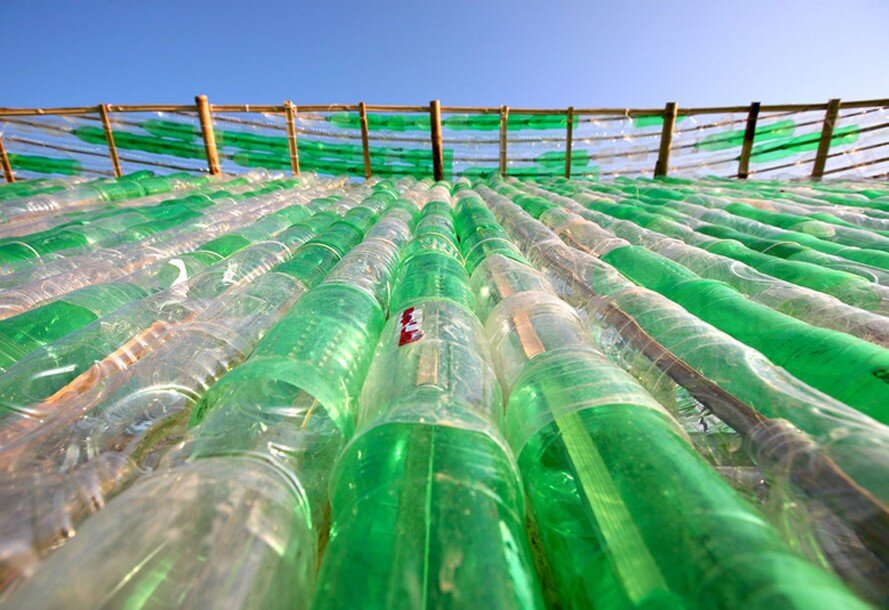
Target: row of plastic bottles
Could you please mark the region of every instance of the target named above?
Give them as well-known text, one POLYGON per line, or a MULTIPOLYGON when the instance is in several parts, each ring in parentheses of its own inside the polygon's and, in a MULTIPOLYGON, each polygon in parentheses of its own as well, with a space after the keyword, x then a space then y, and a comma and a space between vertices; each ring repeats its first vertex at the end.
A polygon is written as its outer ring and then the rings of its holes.
MULTIPOLYGON (((633 284, 600 259, 568 245, 508 199, 481 185, 479 190, 525 255, 544 271, 561 297, 585 314, 587 328, 605 353, 669 406, 693 436, 696 447, 717 465, 726 465, 733 471, 753 465, 765 473, 778 498, 802 497, 826 515, 823 520, 807 519, 805 533, 832 539, 848 537, 848 545, 828 558, 815 549, 816 559, 826 561, 880 599, 882 566, 886 550, 883 524, 887 491, 885 484, 887 435, 886 427, 800 381, 746 345, 710 326, 663 296, 633 284), (714 442, 712 437, 724 435, 724 424, 743 444, 714 442), (683 405, 697 405, 693 418, 684 417, 683 405), (723 427, 707 427, 707 415, 712 413, 723 427)), ((788 519, 789 507, 783 503, 775 510, 778 519, 788 519)))
MULTIPOLYGON (((696 316, 759 351, 806 383, 884 423, 889 422, 889 409, 886 402, 886 384, 884 375, 889 372, 889 350, 841 332, 812 325, 750 300, 740 291, 721 281, 699 276, 687 267, 644 247, 631 244, 589 221, 584 224, 591 229, 574 242, 599 257, 637 284, 661 293, 696 316)), ((536 202, 538 209, 558 205, 542 198, 536 202)), ((518 200, 522 205, 526 199, 520 196, 518 200)))
MULTIPOLYGON (((88 521, 87 526, 114 530, 99 535, 113 545, 124 543, 131 551, 111 556, 95 546, 88 531, 80 533, 74 543, 85 544, 104 559, 94 566, 103 576, 95 581, 85 580, 81 594, 95 600, 112 592, 114 587, 101 590, 118 568, 130 571, 133 562, 149 557, 159 530, 144 522, 141 550, 124 513, 140 521, 150 519, 164 529, 184 510, 194 521, 181 516, 181 529, 167 532, 182 543, 179 549, 158 560, 161 564, 182 553, 179 587, 193 587, 195 573, 206 568, 195 562, 202 522, 211 527, 213 514, 226 510, 226 505, 193 495, 190 485, 209 490, 228 475, 234 476, 244 463, 243 482, 249 486, 271 484, 260 479, 267 468, 262 463, 286 452, 283 445, 265 448, 267 424, 284 405, 234 402, 227 408, 220 407, 220 389, 233 386, 253 401, 262 399, 261 387, 281 382, 277 370, 254 367, 269 346, 282 345, 276 337, 291 337, 297 311, 317 317, 325 312, 318 304, 295 307, 301 298, 317 299, 320 289, 311 290, 357 242, 394 195, 385 190, 367 194, 361 206, 361 189, 339 208, 344 220, 327 221, 327 228, 298 247, 291 257, 247 284, 218 298, 214 310, 181 328, 175 335, 91 393, 76 414, 79 433, 64 424, 39 427, 22 450, 15 452, 14 476, 33 492, 47 487, 27 480, 48 472, 73 473, 75 480, 102 479, 99 504, 123 490, 166 455, 155 478, 149 477, 124 493, 108 510, 88 521), (132 515, 134 497, 164 508, 155 513, 149 506, 132 515), (181 487, 173 485, 161 495, 156 490, 182 478, 189 481, 181 487), (241 459, 213 460, 215 453, 236 457, 241 444, 241 459), (202 502, 205 512, 189 502, 202 502), (145 496, 140 495, 145 488, 153 490, 145 496), (209 386, 215 393, 203 395, 209 386), (193 430, 185 428, 190 418, 193 430), (196 457, 208 458, 192 463, 196 457)), ((58 522, 76 525, 92 507, 81 500, 92 489, 73 486, 69 478, 57 480, 56 497, 65 496, 69 503, 36 506, 41 496, 32 495, 32 505, 20 507, 19 528, 27 524, 29 508, 57 518, 58 522)), ((403 218, 385 216, 378 232, 398 240, 403 218)), ((154 605, 165 608, 178 593, 167 589, 156 593, 154 605)), ((356 256, 342 273, 356 277, 367 263, 356 256)), ((79 564, 83 559, 76 546, 51 558, 64 566, 66 552, 79 564)), ((283 442, 296 414, 277 414, 283 418, 278 432, 283 442)), ((230 488, 235 503, 243 496, 247 512, 255 508, 234 482, 230 488)), ((207 556, 226 570, 232 554, 223 552, 207 556)), ((50 527, 43 531, 33 530, 18 539, 41 539, 56 532, 50 527)), ((293 512, 273 505, 266 508, 291 520, 293 512)), ((55 589, 61 600, 77 599, 71 590, 55 589)), ((144 577, 150 581, 158 564, 145 565, 144 577)), ((280 556, 276 545, 268 545, 272 560, 280 556)), ((280 490, 267 489, 269 500, 275 500, 280 490)), ((217 544, 209 530, 205 544, 217 544)), ((48 546, 31 549, 38 554, 52 547, 48 546)), ((222 600, 231 592, 220 589, 218 594, 222 600)), ((265 393, 268 401, 276 400, 278 395, 265 393)), ((297 536, 295 544, 310 542, 297 536)), ((213 489, 217 499, 225 491, 213 489)), ((121 601, 133 591, 122 592, 121 601)), ((37 605, 54 604, 49 599, 37 605)))
MULTIPOLYGON (((836 581, 811 566, 782 544, 779 537, 692 448, 675 419, 634 378, 607 359, 588 336, 577 313, 555 294, 542 275, 518 259, 494 255, 476 284, 493 295, 485 329, 506 394, 506 435, 517 455, 536 528, 547 555, 559 600, 566 607, 818 607, 855 606, 858 602, 836 581)), ((466 231, 498 228, 495 218, 476 195, 466 190, 457 208, 474 209, 477 220, 466 231)))
MULTIPOLYGON (((351 183, 307 177, 172 184, 146 198, 147 186, 99 190, 89 183, 45 184, 58 204, 33 202, 32 221, 13 213, 0 247, 18 242, 44 251, 22 257, 0 281, 0 365, 0 606, 23 608, 303 607, 470 608, 862 608, 885 603, 886 525, 886 321, 882 307, 882 190, 859 196, 825 186, 792 188, 793 200, 776 184, 741 190, 717 180, 697 182, 463 180, 455 184, 410 180, 351 183), (742 233, 751 245, 720 236, 721 227, 742 233), (755 240, 780 240, 796 244, 783 251, 755 240), (174 221, 143 231, 144 219, 174 221), (55 223, 52 211, 74 214, 55 223), (67 242, 69 233, 96 237, 67 242)), ((1 196, 0 208, 26 209, 28 200, 1 196)))

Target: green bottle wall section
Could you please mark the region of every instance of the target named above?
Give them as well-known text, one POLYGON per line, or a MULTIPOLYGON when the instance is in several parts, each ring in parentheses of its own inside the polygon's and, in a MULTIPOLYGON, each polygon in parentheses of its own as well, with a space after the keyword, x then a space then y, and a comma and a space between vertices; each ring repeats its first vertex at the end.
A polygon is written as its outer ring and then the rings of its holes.
MULTIPOLYGON (((21 608, 606 608, 869 608, 889 604, 885 575, 889 558, 889 188, 880 183, 741 183, 718 180, 566 180, 556 171, 531 178, 472 176, 453 181, 383 177, 361 182, 306 173, 288 180, 253 170, 238 179, 141 172, 118 179, 44 178, 0 187, 0 607, 21 608)), ((201 159, 200 133, 180 121, 152 119, 116 136, 119 148, 201 159)), ((280 157, 288 168, 287 140, 221 130, 220 145, 243 161, 280 157)), ((812 144, 790 119, 761 127, 760 154, 773 154, 812 144)), ((360 145, 319 143, 300 149, 307 163, 343 163, 363 166, 360 145)), ((367 127, 372 135, 428 131, 423 115, 373 115, 367 127)), ((565 128, 564 117, 510 114, 510 134, 565 128)), ((500 116, 446 117, 447 130, 497 133, 500 116)), ((379 146, 379 162, 414 163, 417 177, 427 174, 425 155, 379 146)), ((739 146, 744 132, 726 130, 697 146, 724 152, 739 146)), ((324 120, 337 129, 358 127, 352 113, 328 113, 324 120)), ((71 132, 86 142, 101 142, 102 130, 80 125, 71 132)), ((559 168, 565 159, 545 153, 534 162, 559 168)))
MULTIPOLYGON (((0 116, 0 127, 12 170, 21 178, 80 176, 86 178, 111 175, 107 136, 99 116, 87 112, 81 115, 0 116)), ((651 176, 657 160, 664 121, 663 116, 628 112, 572 114, 570 175, 581 178, 651 176)), ((112 112, 111 130, 124 173, 152 167, 156 171, 207 171, 207 155, 196 114, 185 112, 112 112)), ((746 132, 747 111, 722 112, 712 109, 706 113, 679 114, 675 121, 669 175, 677 177, 737 176, 746 132)), ((749 176, 760 181, 810 176, 822 135, 824 111, 818 110, 760 112, 748 158, 749 176)), ((258 113, 247 107, 245 112, 213 111, 214 130, 223 172, 239 174, 260 168, 273 171, 291 171, 291 156, 284 113, 258 113)), ((298 111, 294 123, 300 169, 325 174, 365 177, 360 113, 331 110, 298 111)), ((411 176, 419 179, 433 175, 429 113, 370 112, 366 113, 370 172, 381 177, 411 176)), ((506 112, 506 169, 512 177, 565 176, 568 121, 566 111, 506 112)), ((889 170, 889 161, 879 154, 886 142, 887 108, 852 103, 841 108, 830 138, 825 170, 830 177, 854 178, 882 176, 889 170)), ((501 119, 500 112, 473 114, 445 113, 441 118, 444 178, 485 177, 499 171, 501 119)))

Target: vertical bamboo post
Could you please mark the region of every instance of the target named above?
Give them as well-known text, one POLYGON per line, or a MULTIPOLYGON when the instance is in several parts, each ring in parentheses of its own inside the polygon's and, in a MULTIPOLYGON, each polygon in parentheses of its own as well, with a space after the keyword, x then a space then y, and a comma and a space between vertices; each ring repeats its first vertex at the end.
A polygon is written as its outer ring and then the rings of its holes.
POLYGON ((367 119, 366 105, 363 101, 359 103, 359 117, 361 133, 362 146, 364 165, 365 178, 369 179, 372 175, 369 146, 368 126, 367 119))
POLYGON ((115 177, 119 178, 122 174, 119 158, 109 117, 107 104, 102 104, 98 107, 104 132, 115 177))
POLYGON ((823 123, 822 131, 819 142, 811 176, 814 179, 821 179, 824 173, 827 157, 831 143, 835 124, 841 104, 841 100, 837 98, 829 100, 823 123))
POLYGON ((572 150, 573 144, 573 132, 574 110, 573 106, 567 109, 566 118, 567 118, 566 133, 565 167, 565 178, 570 179, 571 177, 572 150))
POLYGON ((749 162, 754 142, 757 122, 761 104, 758 102, 753 102, 749 109, 739 163, 739 167, 737 177, 739 179, 747 179, 749 175, 749 162))
POLYGON ((654 172, 654 177, 665 177, 668 172, 670 154, 674 127, 677 116, 677 106, 676 102, 668 102, 665 107, 663 118, 664 118, 658 157, 654 172))
POLYGON ((286 126, 292 175, 296 176, 300 174, 300 170, 295 125, 295 117, 297 110, 295 106, 291 100, 286 100, 285 103, 286 126))
POLYGON ((4 178, 7 183, 13 183, 16 181, 7 152, 4 145, 2 135, 0 135, 0 165, 2 167, 4 178))
POLYGON ((499 129, 500 133, 499 146, 499 170, 501 176, 507 176, 507 139, 508 117, 509 110, 507 105, 501 105, 500 110, 500 120, 499 129))
POLYGON ((437 181, 444 180, 443 146, 441 116, 440 100, 432 100, 429 106, 430 116, 432 154, 434 179, 437 181))
POLYGON ((197 107, 203 139, 205 146, 209 172, 212 175, 221 175, 221 170, 219 157, 209 104, 206 95, 198 95, 195 99, 197 107))

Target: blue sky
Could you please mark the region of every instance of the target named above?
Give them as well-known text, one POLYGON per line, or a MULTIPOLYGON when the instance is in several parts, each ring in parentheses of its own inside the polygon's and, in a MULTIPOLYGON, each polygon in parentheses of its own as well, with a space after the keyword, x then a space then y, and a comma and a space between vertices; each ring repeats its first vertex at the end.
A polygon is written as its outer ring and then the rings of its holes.
POLYGON ((863 99, 889 96, 889 0, 819 0, 557 1, 358 1, 296 2, 292 0, 218 1, 158 0, 1 0, 0 5, 0 51, 4 60, 0 106, 46 106, 109 103, 189 103, 197 93, 206 93, 214 103, 277 103, 289 97, 299 104, 353 102, 423 104, 436 97, 446 104, 533 106, 660 106, 670 98, 685 106, 822 101, 832 97, 863 99))

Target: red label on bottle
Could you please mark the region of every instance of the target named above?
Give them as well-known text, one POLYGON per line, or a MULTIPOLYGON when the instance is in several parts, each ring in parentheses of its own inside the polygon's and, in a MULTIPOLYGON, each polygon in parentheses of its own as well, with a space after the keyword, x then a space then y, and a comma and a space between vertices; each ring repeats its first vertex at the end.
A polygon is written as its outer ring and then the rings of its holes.
POLYGON ((398 345, 401 346, 418 341, 424 336, 421 328, 422 318, 422 310, 411 307, 404 310, 401 314, 399 320, 399 341, 398 345))

